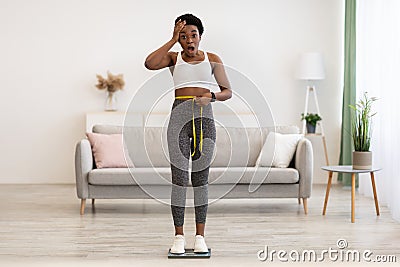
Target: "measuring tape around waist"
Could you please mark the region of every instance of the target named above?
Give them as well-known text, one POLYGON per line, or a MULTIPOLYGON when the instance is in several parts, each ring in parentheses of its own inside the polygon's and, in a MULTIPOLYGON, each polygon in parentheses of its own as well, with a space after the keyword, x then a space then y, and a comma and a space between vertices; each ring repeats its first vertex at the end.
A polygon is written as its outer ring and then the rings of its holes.
MULTIPOLYGON (((192 154, 190 155, 194 156, 196 149, 197 145, 196 144, 196 129, 194 119, 195 119, 194 114, 194 108, 195 100, 196 96, 176 96, 175 99, 192 99, 192 120, 193 138, 194 148, 192 154)), ((200 134, 199 151, 202 152, 203 142, 203 135, 202 120, 202 116, 203 108, 201 105, 200 110, 200 134)))

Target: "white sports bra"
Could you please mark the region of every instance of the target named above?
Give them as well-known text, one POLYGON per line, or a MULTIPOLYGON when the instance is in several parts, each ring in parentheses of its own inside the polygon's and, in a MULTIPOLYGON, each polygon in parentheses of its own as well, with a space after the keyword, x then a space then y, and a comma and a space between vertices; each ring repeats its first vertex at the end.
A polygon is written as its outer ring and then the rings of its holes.
POLYGON ((212 69, 206 52, 203 52, 205 56, 205 59, 199 63, 192 64, 185 62, 182 58, 181 52, 178 52, 176 63, 174 67, 173 74, 173 80, 175 89, 187 87, 196 87, 208 89, 210 90, 215 81, 212 76, 212 69))

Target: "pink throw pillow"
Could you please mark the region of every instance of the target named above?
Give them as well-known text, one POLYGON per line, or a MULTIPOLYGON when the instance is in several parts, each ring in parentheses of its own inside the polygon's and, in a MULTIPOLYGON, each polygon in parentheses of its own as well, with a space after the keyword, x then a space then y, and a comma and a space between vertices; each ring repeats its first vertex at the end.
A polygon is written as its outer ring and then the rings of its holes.
POLYGON ((133 167, 132 163, 128 156, 125 161, 123 139, 122 134, 106 134, 90 133, 86 133, 87 136, 91 145, 93 154, 97 168, 116 168, 133 167))

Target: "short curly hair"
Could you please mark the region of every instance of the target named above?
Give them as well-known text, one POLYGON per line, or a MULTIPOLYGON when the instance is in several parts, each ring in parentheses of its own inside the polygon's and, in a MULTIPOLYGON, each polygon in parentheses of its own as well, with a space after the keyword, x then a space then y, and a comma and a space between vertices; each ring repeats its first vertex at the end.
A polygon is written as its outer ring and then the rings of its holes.
POLYGON ((175 23, 176 24, 179 20, 184 21, 186 21, 186 25, 192 25, 197 26, 198 30, 199 30, 199 34, 202 35, 204 31, 204 28, 202 23, 200 19, 197 17, 191 14, 185 14, 176 18, 175 23))

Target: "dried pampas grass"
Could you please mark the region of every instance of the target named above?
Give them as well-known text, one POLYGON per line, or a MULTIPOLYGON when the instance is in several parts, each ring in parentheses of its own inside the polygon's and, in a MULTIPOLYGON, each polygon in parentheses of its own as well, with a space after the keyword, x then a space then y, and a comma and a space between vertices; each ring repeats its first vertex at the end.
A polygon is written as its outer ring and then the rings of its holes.
POLYGON ((119 90, 122 90, 125 84, 124 80, 123 79, 123 74, 114 75, 108 71, 107 74, 107 79, 103 78, 101 75, 97 74, 96 76, 98 80, 98 84, 96 84, 96 87, 101 90, 106 89, 108 92, 113 93, 119 90))

